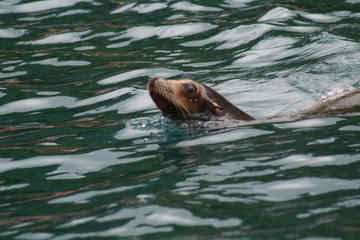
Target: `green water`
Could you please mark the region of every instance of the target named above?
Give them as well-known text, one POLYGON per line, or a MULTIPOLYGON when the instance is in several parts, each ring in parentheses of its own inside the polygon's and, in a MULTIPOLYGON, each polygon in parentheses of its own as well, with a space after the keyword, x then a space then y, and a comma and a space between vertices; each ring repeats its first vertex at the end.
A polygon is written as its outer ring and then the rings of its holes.
POLYGON ((360 0, 289 1, 235 0, 211 1, 149 1, 57 0, 27 1, 0 1, 0 239, 219 239, 305 239, 309 240, 360 239, 360 116, 334 116, 296 121, 216 128, 190 129, 183 125, 176 125, 162 116, 148 95, 146 84, 150 77, 190 78, 211 86, 239 107, 259 120, 308 107, 323 95, 340 88, 360 87, 360 0))

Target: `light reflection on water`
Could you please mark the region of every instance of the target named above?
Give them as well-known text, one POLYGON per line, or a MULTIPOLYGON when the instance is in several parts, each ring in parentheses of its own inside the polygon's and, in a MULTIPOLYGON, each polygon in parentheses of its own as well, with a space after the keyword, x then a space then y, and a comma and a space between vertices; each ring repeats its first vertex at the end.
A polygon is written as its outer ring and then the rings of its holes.
POLYGON ((19 0, 0 2, 0 126, 0 236, 9 239, 60 239, 126 237, 169 239, 235 239, 243 237, 251 239, 304 239, 309 238, 356 239, 360 231, 358 222, 359 198, 359 117, 336 116, 274 123, 258 121, 251 125, 228 121, 220 123, 209 122, 198 128, 173 123, 161 115, 150 98, 146 89, 148 79, 153 77, 170 78, 190 78, 211 86, 241 108, 258 119, 264 119, 308 106, 335 89, 359 88, 359 1, 350 0, 331 3, 295 1, 267 3, 256 0, 241 1, 229 0, 214 2, 180 1, 137 2, 77 0, 56 1, 50 0, 26 2, 19 0))

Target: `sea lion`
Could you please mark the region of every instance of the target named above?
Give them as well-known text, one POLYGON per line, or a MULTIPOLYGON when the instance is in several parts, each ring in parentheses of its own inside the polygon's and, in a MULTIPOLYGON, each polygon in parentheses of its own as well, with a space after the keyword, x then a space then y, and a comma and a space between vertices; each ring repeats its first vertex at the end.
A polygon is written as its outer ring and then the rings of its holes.
POLYGON ((172 80, 160 78, 154 78, 149 80, 148 87, 150 95, 157 106, 163 112, 165 116, 175 120, 180 119, 182 120, 191 119, 207 120, 214 116, 217 117, 223 117, 247 121, 256 119, 239 109, 214 90, 207 86, 189 79, 172 80))
MULTIPOLYGON (((239 109, 214 90, 207 86, 189 79, 174 80, 159 78, 152 78, 148 84, 148 89, 151 97, 159 109, 168 117, 174 120, 211 120, 215 118, 225 118, 247 121, 256 120, 252 116, 239 109)), ((314 117, 318 117, 334 115, 344 115, 352 113, 360 113, 360 89, 352 89, 318 102, 306 109, 269 118, 269 120, 274 120, 291 119, 293 120, 314 117)))

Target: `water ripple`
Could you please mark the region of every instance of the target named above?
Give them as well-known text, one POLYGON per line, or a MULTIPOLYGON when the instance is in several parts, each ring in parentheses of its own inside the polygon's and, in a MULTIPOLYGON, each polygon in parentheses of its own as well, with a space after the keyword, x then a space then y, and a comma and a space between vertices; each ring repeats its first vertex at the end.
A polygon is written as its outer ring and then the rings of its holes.
POLYGON ((215 48, 219 50, 224 49, 235 48, 258 38, 266 33, 266 32, 271 30, 273 28, 269 25, 265 24, 255 24, 248 26, 239 26, 234 29, 226 30, 221 33, 211 37, 209 39, 203 40, 192 41, 182 44, 183 46, 194 47, 204 46, 209 44, 216 43, 223 43, 215 48))
MULTIPOLYGON (((234 226, 238 226, 241 224, 241 220, 234 218, 223 220, 211 218, 203 218, 195 216, 189 211, 178 208, 172 208, 155 205, 150 205, 148 206, 140 207, 136 209, 128 208, 107 216, 95 220, 100 223, 119 220, 130 220, 124 225, 119 227, 115 227, 102 232, 71 234, 65 234, 57 239, 66 239, 90 237, 111 236, 121 237, 132 236, 140 236, 151 233, 168 232, 172 231, 174 226, 211 226, 217 228, 229 227, 234 226)), ((78 224, 84 224, 93 219, 84 219, 84 221, 79 221, 78 224)))
POLYGON ((87 31, 75 32, 71 32, 56 34, 42 39, 31 41, 19 42, 16 44, 22 45, 26 44, 35 45, 54 44, 65 43, 73 43, 77 42, 82 41, 82 40, 81 36, 85 35, 91 32, 90 30, 85 30, 87 31))
POLYGON ((18 29, 12 28, 8 28, 6 29, 0 29, 0 38, 18 38, 22 36, 28 32, 26 29, 18 29))
POLYGON ((157 26, 159 27, 151 26, 142 26, 134 27, 129 29, 124 33, 119 36, 109 39, 112 41, 116 40, 129 38, 133 41, 137 41, 141 40, 155 36, 158 36, 160 39, 165 38, 181 37, 188 36, 200 33, 217 27, 213 24, 203 23, 185 23, 183 24, 176 24, 169 26, 157 26))
POLYGON ((152 68, 150 69, 138 69, 118 74, 98 81, 99 84, 104 85, 110 84, 114 84, 125 81, 130 80, 134 78, 145 76, 148 76, 149 78, 153 77, 168 78, 178 75, 182 73, 181 71, 172 69, 164 68, 152 68))
MULTIPOLYGON (((236 184, 213 185, 207 189, 203 189, 203 192, 216 192, 221 191, 225 195, 250 195, 252 199, 270 201, 279 202, 288 201, 300 198, 305 194, 312 196, 323 194, 330 192, 355 189, 359 189, 360 180, 346 180, 334 178, 314 178, 300 178, 288 180, 277 181, 264 183, 258 182, 251 182, 236 184)), ((206 194, 201 196, 206 198, 206 194)))
POLYGON ((179 10, 195 12, 199 12, 203 11, 208 12, 218 11, 222 11, 222 9, 220 8, 212 7, 208 7, 195 4, 186 1, 183 1, 175 3, 170 7, 174 9, 175 10, 179 10))
POLYGON ((54 1, 50 0, 45 0, 41 1, 37 1, 29 3, 16 4, 20 1, 13 1, 12 4, 3 4, 1 9, 0 10, 0 14, 11 13, 29 13, 38 12, 55 9, 74 6, 78 3, 83 2, 92 2, 92 0, 66 0, 60 1, 55 3, 54 1))
POLYGON ((58 66, 56 67, 63 66, 83 66, 88 65, 91 63, 87 61, 70 60, 66 61, 59 61, 58 58, 51 58, 49 59, 48 59, 37 61, 30 62, 29 64, 36 64, 45 65, 58 66))

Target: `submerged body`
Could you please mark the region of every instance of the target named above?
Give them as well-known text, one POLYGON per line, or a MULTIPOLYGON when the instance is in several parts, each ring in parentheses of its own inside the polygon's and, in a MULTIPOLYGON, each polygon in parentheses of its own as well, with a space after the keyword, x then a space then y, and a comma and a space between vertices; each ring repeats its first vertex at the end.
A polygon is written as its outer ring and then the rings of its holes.
POLYGON ((297 111, 285 114, 271 118, 281 118, 296 119, 300 119, 314 117, 336 116, 345 115, 360 114, 360 89, 350 89, 343 92, 335 94, 332 96, 326 98, 315 103, 311 106, 302 110, 297 111))
MULTIPOLYGON (((207 86, 189 79, 172 80, 160 78, 154 78, 149 81, 148 86, 150 95, 157 106, 166 116, 174 120, 211 120, 217 117, 229 119, 233 119, 247 121, 255 120, 256 119, 235 106, 214 90, 207 86)), ((297 119, 335 115, 340 115, 356 113, 360 113, 360 89, 354 89, 338 94, 316 103, 309 108, 295 112, 273 117, 270 119, 297 119)))

